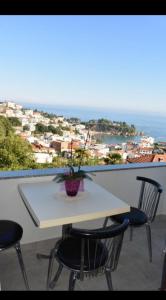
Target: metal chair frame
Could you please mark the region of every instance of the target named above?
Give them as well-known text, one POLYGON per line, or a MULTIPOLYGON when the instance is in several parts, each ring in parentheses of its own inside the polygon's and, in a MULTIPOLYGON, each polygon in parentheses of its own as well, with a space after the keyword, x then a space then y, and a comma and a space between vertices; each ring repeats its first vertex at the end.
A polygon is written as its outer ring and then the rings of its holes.
MULTIPOLYGON (((146 225, 147 242, 148 240, 149 259, 151 263, 152 261, 152 252, 151 231, 151 226, 150 228, 151 223, 155 220, 157 210, 160 198, 160 196, 162 192, 162 188, 160 184, 156 181, 152 179, 144 177, 138 176, 136 178, 137 180, 142 181, 141 186, 138 204, 138 209, 142 211, 146 214, 147 218, 147 222, 142 225, 137 225, 140 226, 146 225)), ((129 224, 130 232, 130 240, 132 240, 133 234, 133 227, 138 226, 129 224)), ((109 218, 114 219, 111 217, 104 218, 105 219, 103 227, 106 227, 109 218)))

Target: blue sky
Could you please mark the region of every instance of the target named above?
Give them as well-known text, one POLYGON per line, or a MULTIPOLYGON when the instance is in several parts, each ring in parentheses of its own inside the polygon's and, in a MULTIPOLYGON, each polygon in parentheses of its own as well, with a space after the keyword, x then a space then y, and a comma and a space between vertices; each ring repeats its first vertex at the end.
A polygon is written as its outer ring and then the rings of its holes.
POLYGON ((89 106, 141 111, 166 113, 166 16, 101 16, 28 16, 4 16, 0 15, 0 99, 33 103, 73 105, 89 106))

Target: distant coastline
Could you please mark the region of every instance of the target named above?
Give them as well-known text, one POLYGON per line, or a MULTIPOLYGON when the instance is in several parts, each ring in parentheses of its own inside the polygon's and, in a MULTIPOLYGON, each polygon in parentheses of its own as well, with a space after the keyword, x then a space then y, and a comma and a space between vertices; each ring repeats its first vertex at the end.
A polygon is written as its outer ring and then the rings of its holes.
POLYGON ((135 142, 139 142, 141 137, 142 136, 117 136, 106 134, 102 134, 98 135, 94 135, 95 139, 101 143, 109 145, 112 145, 125 143, 130 141, 135 142))
POLYGON ((83 121, 87 121, 92 119, 107 118, 111 120, 120 121, 124 121, 130 124, 135 124, 137 131, 143 131, 145 135, 154 137, 156 141, 166 141, 166 117, 159 115, 155 114, 135 113, 113 110, 109 109, 105 109, 94 108, 94 109, 86 107, 85 108, 77 106, 78 107, 59 105, 46 105, 34 103, 26 103, 20 102, 25 108, 29 108, 42 110, 50 113, 54 113, 58 115, 62 115, 67 118, 71 117, 75 117, 79 118, 83 121))
MULTIPOLYGON (((104 135, 102 134, 110 136, 115 136, 115 135, 109 132, 97 131, 90 131, 91 133, 91 135, 104 135)), ((135 136, 134 134, 130 135, 119 135, 121 134, 117 135, 116 136, 126 137, 131 138, 129 137, 140 136, 144 135, 144 134, 140 132, 136 132, 135 136)))

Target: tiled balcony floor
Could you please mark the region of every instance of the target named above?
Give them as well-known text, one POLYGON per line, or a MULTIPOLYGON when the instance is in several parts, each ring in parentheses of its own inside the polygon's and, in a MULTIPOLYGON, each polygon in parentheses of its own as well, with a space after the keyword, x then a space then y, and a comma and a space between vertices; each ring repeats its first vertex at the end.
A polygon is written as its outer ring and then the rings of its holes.
MULTIPOLYGON (((148 256, 148 252, 145 228, 135 229, 132 243, 129 240, 129 230, 125 234, 124 241, 118 267, 116 271, 112 275, 114 290, 124 291, 125 290, 129 291, 132 290, 158 290, 160 286, 162 268, 163 256, 162 251, 164 247, 164 242, 166 234, 166 216, 158 216, 152 226, 153 263, 149 263, 148 256)), ((27 272, 30 288, 32 290, 46 290, 46 283, 48 260, 43 259, 39 261, 36 257, 36 252, 41 252, 47 254, 53 246, 56 240, 48 240, 45 241, 22 245, 22 250, 27 272)), ((0 272, 1 290, 25 290, 24 284, 21 273, 16 254, 14 249, 10 249, 10 250, 0 253, 0 272)), ((90 280, 86 278, 83 282, 77 281, 76 284, 75 290, 107 290, 107 286, 105 277, 103 275, 90 280)), ((68 289, 69 272, 65 269, 63 269, 61 276, 54 290, 63 291, 68 289)))

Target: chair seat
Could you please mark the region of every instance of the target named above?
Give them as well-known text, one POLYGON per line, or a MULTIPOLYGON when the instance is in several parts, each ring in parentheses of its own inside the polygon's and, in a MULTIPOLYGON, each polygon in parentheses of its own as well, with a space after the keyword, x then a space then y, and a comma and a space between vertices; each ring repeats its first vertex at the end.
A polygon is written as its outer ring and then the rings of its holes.
POLYGON ((21 226, 15 222, 14 221, 4 220, 0 220, 0 251, 1 251, 7 248, 12 246, 18 242, 21 238, 23 233, 23 230, 21 226))
POLYGON ((135 226, 140 226, 146 223, 148 219, 147 218, 146 214, 144 212, 137 208, 133 207, 132 206, 130 212, 125 213, 116 215, 111 217, 111 219, 119 223, 123 223, 123 222, 125 218, 129 219, 129 224, 135 226))
MULTIPOLYGON (((81 255, 81 239, 75 238, 67 238, 69 239, 62 240, 58 248, 57 255, 58 259, 66 266, 75 270, 79 270, 80 269, 81 255)), ((84 271, 89 271, 94 270, 102 266, 104 266, 107 260, 108 256, 108 252, 105 246, 100 242, 98 242, 97 251, 97 253, 95 253, 96 245, 96 241, 94 240, 89 240, 89 247, 86 240, 86 242, 85 246, 84 267, 84 271), (94 266, 94 258, 96 254, 96 261, 94 266)))

